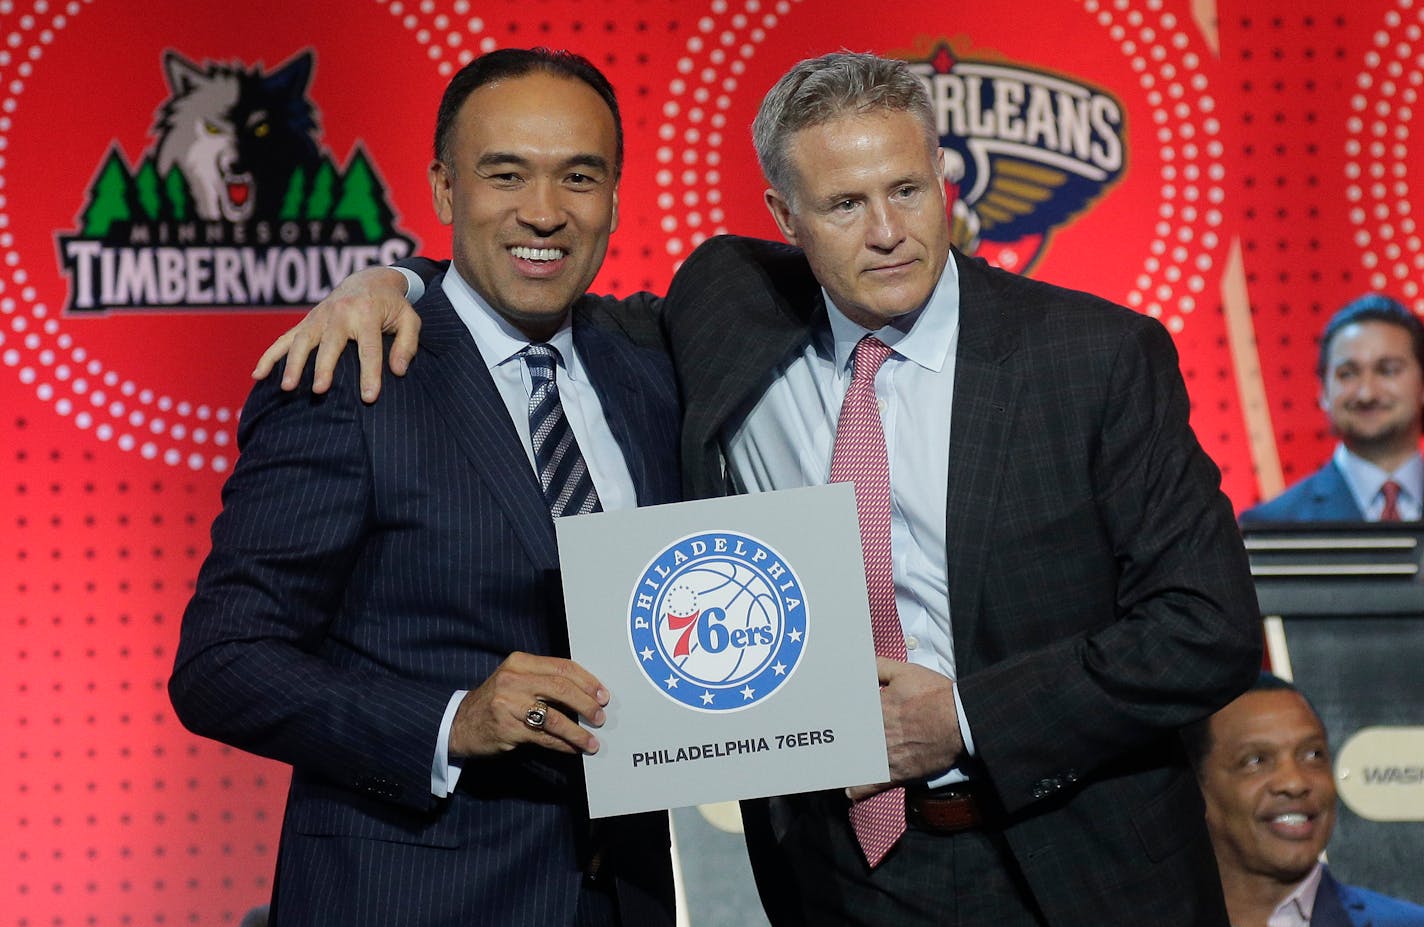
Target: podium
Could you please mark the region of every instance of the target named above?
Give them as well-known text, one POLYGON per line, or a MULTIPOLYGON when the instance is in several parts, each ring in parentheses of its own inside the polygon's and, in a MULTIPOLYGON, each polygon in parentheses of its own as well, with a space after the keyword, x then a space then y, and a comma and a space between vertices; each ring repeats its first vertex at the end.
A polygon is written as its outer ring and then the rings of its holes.
POLYGON ((1267 649, 1277 674, 1292 679, 1316 707, 1329 734, 1340 801, 1336 830, 1326 852, 1333 873, 1341 880, 1424 904, 1424 705, 1424 524, 1314 524, 1251 526, 1243 531, 1267 636, 1267 649))

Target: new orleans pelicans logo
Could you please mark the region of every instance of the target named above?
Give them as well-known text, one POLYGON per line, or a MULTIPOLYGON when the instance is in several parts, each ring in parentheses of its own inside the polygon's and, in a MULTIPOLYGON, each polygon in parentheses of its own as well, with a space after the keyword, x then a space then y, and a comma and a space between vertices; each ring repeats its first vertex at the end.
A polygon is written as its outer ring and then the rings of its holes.
POLYGON ((1124 110, 1118 100, 1103 91, 1064 77, 1004 63, 957 59, 947 44, 940 44, 928 59, 910 63, 929 91, 946 160, 944 177, 951 191, 958 191, 951 212, 954 242, 961 250, 994 258, 993 252, 1010 247, 1018 255, 1013 270, 1026 273, 1041 255, 1050 235, 1084 210, 1122 177, 1126 152, 1124 110))
POLYGON ((649 563, 630 596, 630 642, 636 661, 650 682, 668 697, 689 708, 712 712, 743 709, 771 695, 792 676, 806 645, 807 611, 801 584, 793 570, 774 549, 752 536, 726 531, 692 535, 669 546, 649 563))
POLYGON ((74 234, 59 236, 61 259, 70 280, 69 310, 76 312, 126 308, 309 305, 351 272, 372 264, 383 264, 411 253, 413 241, 397 229, 376 170, 358 144, 343 168, 317 145, 315 112, 306 94, 315 59, 309 49, 269 72, 258 66, 196 64, 170 50, 163 55, 164 73, 172 96, 160 105, 153 131, 158 143, 131 168, 115 144, 97 172, 74 234))

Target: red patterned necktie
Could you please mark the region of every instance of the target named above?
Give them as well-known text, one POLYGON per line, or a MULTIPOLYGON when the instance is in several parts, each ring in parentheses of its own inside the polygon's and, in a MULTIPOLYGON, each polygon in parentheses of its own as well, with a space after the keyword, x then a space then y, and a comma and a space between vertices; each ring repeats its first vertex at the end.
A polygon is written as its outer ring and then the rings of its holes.
POLYGON ((1381 492, 1384 498, 1384 503, 1379 520, 1383 522, 1397 522, 1401 520, 1398 504, 1401 487, 1397 482, 1391 479, 1386 481, 1381 488, 1381 492))
MULTIPOLYGON (((902 661, 906 659, 905 643, 896 605, 891 552, 891 508, 887 450, 875 392, 875 375, 892 349, 873 336, 865 336, 855 350, 853 379, 844 398, 837 426, 829 481, 854 483, 874 641, 877 655, 902 661)), ((896 787, 854 804, 850 810, 851 823, 869 864, 874 868, 898 841, 906 828, 904 790, 896 787)))

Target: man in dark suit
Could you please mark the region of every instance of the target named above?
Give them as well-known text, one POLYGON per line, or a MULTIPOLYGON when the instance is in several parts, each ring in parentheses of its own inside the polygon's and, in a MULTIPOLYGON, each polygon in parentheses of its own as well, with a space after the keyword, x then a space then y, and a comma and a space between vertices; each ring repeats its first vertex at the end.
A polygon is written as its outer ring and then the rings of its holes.
MULTIPOLYGON (((453 266, 415 307, 423 323, 420 357, 380 405, 362 406, 351 387, 317 397, 282 392, 274 380, 257 384, 242 414, 239 457, 183 627, 170 692, 182 721, 194 731, 293 765, 270 916, 274 925, 671 925, 672 891, 666 815, 640 815, 589 824, 578 754, 597 751, 597 739, 577 722, 600 725, 608 695, 598 680, 568 658, 552 515, 672 501, 679 497, 676 458, 678 411, 670 366, 650 330, 651 348, 635 345, 608 301, 586 296, 616 222, 623 135, 611 86, 586 60, 562 53, 510 49, 478 58, 455 76, 441 101, 430 180, 438 218, 452 226, 453 266)), ((337 381, 356 378, 354 357, 337 366, 337 381)))
POLYGON ((1367 294, 1341 308, 1328 322, 1321 339, 1317 372, 1321 382, 1320 404, 1340 441, 1328 463, 1269 501, 1246 510, 1240 517, 1243 526, 1284 522, 1419 520, 1424 499, 1424 462, 1419 449, 1424 427, 1424 324, 1406 307, 1385 295, 1367 294))
POLYGON ((1326 730, 1312 705, 1293 684, 1264 672, 1253 688, 1210 717, 1187 728, 1183 735, 1205 796, 1207 821, 1214 845, 1233 927, 1266 927, 1267 923, 1323 927, 1424 927, 1424 907, 1337 882, 1320 859, 1334 828, 1337 797, 1326 730))
MULTIPOLYGON (((1220 707, 1251 682, 1261 659, 1253 589, 1229 503, 1218 490, 1219 476, 1188 427, 1188 402, 1170 337, 1154 320, 1099 300, 990 268, 951 249, 940 153, 926 90, 902 62, 841 53, 799 64, 769 93, 753 128, 774 218, 796 249, 747 239, 713 238, 690 256, 673 281, 662 315, 684 396, 683 462, 686 488, 696 496, 790 488, 827 481, 839 454, 839 422, 851 385, 862 338, 872 334, 889 349, 870 387, 888 467, 888 534, 900 656, 879 660, 890 769, 904 796, 883 785, 744 803, 748 843, 762 899, 774 924, 1224 925, 1225 913, 1198 794, 1176 730, 1220 707), (899 808, 889 846, 868 850, 849 819, 883 793, 899 808)), ((263 363, 291 345, 304 357, 333 307, 328 304, 306 330, 277 343, 263 363)), ((326 337, 341 340, 361 327, 339 312, 326 337)), ((367 316, 403 319, 389 301, 367 316)))

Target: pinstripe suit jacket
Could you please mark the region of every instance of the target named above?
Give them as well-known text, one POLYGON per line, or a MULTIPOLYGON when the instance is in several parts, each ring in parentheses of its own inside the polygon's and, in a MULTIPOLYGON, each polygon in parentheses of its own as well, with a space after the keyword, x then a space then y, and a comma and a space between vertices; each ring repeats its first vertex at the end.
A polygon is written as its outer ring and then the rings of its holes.
MULTIPOLYGON (((1055 927, 1225 924, 1225 913, 1204 821, 1203 804, 1175 736, 1177 727, 1207 715, 1245 689, 1259 670, 1260 636, 1254 591, 1230 505, 1218 488, 1220 474, 1198 445, 1188 425, 1188 401, 1172 341, 1158 322, 1100 300, 992 268, 956 253, 961 299, 946 520, 950 601, 960 692, 981 765, 1008 818, 1003 834, 1038 904, 1055 927)), ((798 250, 748 239, 718 237, 690 256, 669 291, 663 314, 684 401, 683 469, 689 496, 731 492, 720 443, 723 429, 763 393, 779 363, 801 349, 826 312, 819 289, 798 250)), ((767 819, 768 803, 744 805, 751 851, 764 901, 777 924, 799 922, 767 819)))
MULTIPOLYGON (((424 321, 420 352, 407 377, 388 379, 380 402, 366 407, 356 400, 354 353, 343 358, 330 393, 280 392, 275 376, 253 388, 239 430, 242 453, 223 494, 224 507, 185 619, 170 692, 184 724, 197 732, 292 765, 293 777, 282 835, 273 910, 274 923, 310 925, 571 924, 590 847, 579 759, 534 749, 465 764, 459 789, 446 800, 431 796, 430 771, 440 721, 453 690, 478 686, 511 651, 568 655, 553 524, 521 442, 477 349, 438 284, 418 306, 424 321)), ((667 356, 608 330, 613 301, 585 297, 575 310, 575 339, 644 505, 678 498, 676 455, 678 410, 667 356)), ((598 836, 629 923, 671 923, 671 883, 665 814, 616 819, 598 836)))

